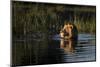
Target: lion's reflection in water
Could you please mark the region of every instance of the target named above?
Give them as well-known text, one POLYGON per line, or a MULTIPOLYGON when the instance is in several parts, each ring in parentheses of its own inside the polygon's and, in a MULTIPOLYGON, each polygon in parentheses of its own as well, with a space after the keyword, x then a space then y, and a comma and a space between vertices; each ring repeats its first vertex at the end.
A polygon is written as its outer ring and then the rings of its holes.
POLYGON ((60 42, 60 48, 64 50, 64 53, 71 54, 73 54, 75 51, 75 47, 77 44, 77 40, 74 41, 70 39, 69 40, 61 39, 60 42))

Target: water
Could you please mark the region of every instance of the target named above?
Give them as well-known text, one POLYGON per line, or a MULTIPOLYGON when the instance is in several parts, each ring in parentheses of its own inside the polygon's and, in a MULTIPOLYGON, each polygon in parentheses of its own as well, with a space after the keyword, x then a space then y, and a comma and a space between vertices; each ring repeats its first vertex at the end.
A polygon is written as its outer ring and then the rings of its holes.
POLYGON ((59 35, 52 36, 54 37, 50 39, 43 38, 45 39, 40 40, 42 39, 36 39, 36 40, 34 39, 18 40, 13 41, 12 46, 12 65, 16 66, 21 65, 19 66, 32 65, 48 64, 66 63, 78 62, 89 61, 95 61, 96 59, 96 50, 95 35, 87 34, 80 34, 79 33, 78 38, 77 42, 76 40, 71 41, 73 40, 64 40, 59 38, 59 35))

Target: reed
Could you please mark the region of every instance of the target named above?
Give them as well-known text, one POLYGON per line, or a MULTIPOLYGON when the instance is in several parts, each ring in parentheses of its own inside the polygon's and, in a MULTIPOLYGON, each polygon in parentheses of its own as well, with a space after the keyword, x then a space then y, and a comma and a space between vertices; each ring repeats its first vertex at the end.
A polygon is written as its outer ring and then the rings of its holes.
POLYGON ((29 33, 36 33, 38 32, 43 33, 54 34, 59 33, 60 29, 63 27, 65 19, 66 20, 69 22, 69 21, 74 23, 78 29, 78 32, 81 33, 95 33, 96 31, 96 10, 95 6, 81 6, 65 5, 61 5, 57 4, 57 5, 52 4, 51 6, 51 4, 35 3, 31 3, 15 2, 13 0, 12 5, 13 5, 12 8, 12 13, 13 11, 12 18, 12 28, 13 34, 23 34, 25 35, 29 33))

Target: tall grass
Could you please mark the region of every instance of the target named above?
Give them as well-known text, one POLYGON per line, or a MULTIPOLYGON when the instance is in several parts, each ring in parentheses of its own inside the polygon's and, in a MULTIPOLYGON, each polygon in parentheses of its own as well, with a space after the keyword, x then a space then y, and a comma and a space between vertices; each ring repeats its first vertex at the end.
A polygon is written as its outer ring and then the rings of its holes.
POLYGON ((96 32, 96 22, 94 17, 93 19, 86 21, 77 20, 77 22, 75 24, 80 34, 81 33, 88 33, 95 34, 96 32))
POLYGON ((22 34, 26 35, 28 33, 38 33, 36 32, 51 34, 59 33, 60 29, 63 27, 65 19, 66 20, 69 22, 69 21, 74 23, 78 29, 78 32, 81 33, 95 33, 96 29, 95 30, 96 23, 95 19, 96 20, 95 16, 96 14, 95 7, 93 6, 83 6, 67 5, 62 5, 56 4, 58 5, 52 4, 48 4, 38 3, 18 2, 13 1, 12 4, 12 13, 13 11, 12 18, 12 26, 13 34, 22 34))

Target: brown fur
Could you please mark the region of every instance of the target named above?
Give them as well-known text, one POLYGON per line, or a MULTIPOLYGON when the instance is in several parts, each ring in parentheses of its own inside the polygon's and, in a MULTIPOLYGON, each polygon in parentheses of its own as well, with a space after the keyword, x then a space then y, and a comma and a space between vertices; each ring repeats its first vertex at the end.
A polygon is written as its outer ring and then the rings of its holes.
POLYGON ((74 24, 70 23, 66 23, 63 28, 64 29, 61 29, 60 33, 60 37, 63 38, 68 39, 72 39, 73 37, 77 37, 78 31, 77 33, 77 29, 74 24))

